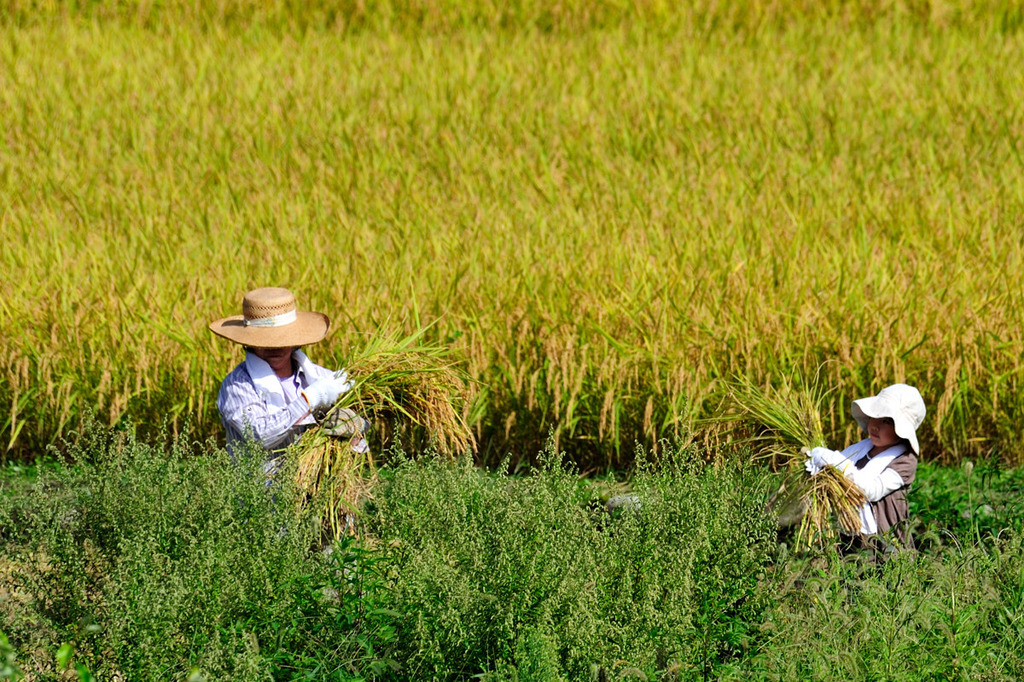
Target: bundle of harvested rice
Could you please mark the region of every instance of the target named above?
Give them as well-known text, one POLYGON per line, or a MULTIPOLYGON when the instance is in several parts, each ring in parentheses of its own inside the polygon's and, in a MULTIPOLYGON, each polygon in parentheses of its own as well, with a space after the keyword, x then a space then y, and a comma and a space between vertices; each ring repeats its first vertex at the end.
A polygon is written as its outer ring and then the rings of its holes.
POLYGON ((421 428, 441 452, 450 455, 465 452, 475 445, 475 440, 463 414, 469 379, 451 348, 420 343, 425 329, 408 336, 376 336, 362 349, 347 359, 345 367, 353 383, 352 389, 343 395, 333 409, 348 408, 368 417, 376 424, 382 422, 393 429, 403 425, 421 428))
POLYGON ((297 487, 304 493, 303 504, 313 504, 318 509, 322 536, 325 540, 332 541, 355 532, 355 519, 361 505, 369 498, 376 479, 376 467, 372 454, 368 448, 353 448, 353 441, 359 437, 341 437, 328 433, 328 429, 314 428, 307 432, 295 446, 297 487))
POLYGON ((360 505, 370 497, 376 476, 376 466, 372 455, 361 441, 367 423, 360 416, 368 418, 377 430, 386 430, 373 441, 382 444, 397 431, 404 429, 409 436, 418 428, 445 454, 452 455, 475 446, 475 441, 462 413, 468 378, 450 349, 421 343, 423 330, 410 336, 380 335, 372 339, 343 363, 353 385, 326 414, 317 414, 318 425, 306 433, 293 447, 297 468, 297 483, 307 500, 318 505, 326 539, 336 539, 355 530, 354 521, 360 505))
POLYGON ((808 548, 813 544, 824 546, 836 539, 837 533, 832 521, 833 516, 845 532, 857 532, 860 527, 859 510, 865 502, 864 493, 834 468, 826 467, 814 476, 809 476, 804 467, 807 450, 825 443, 820 407, 827 395, 816 383, 809 388, 796 388, 786 383, 780 388, 768 387, 763 389, 744 377, 734 381, 728 389, 734 409, 731 416, 756 427, 756 432, 746 440, 760 445, 761 456, 770 458, 774 467, 785 472, 782 485, 770 502, 772 509, 781 510, 780 518, 787 514, 800 517, 795 541, 797 547, 808 548))

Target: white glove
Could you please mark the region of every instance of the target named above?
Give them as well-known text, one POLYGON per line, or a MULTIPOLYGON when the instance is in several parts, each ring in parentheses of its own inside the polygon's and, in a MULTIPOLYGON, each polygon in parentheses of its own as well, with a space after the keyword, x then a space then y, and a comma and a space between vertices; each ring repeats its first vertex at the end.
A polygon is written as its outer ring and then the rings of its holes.
POLYGON ((811 476, 816 475, 820 470, 821 472, 822 467, 815 463, 810 451, 804 450, 804 454, 809 458, 805 462, 805 469, 811 476))
POLYGON ((321 423, 324 433, 331 436, 344 437, 362 436, 370 429, 370 422, 357 414, 352 410, 345 408, 337 408, 330 411, 321 423))
POLYGON ((332 376, 318 380, 302 391, 303 396, 312 410, 328 408, 334 405, 341 395, 351 389, 352 385, 348 380, 347 373, 341 369, 332 376))
POLYGON ((809 451, 808 456, 813 465, 820 469, 826 466, 831 466, 842 471, 849 465, 849 460, 839 452, 823 447, 815 447, 809 451))

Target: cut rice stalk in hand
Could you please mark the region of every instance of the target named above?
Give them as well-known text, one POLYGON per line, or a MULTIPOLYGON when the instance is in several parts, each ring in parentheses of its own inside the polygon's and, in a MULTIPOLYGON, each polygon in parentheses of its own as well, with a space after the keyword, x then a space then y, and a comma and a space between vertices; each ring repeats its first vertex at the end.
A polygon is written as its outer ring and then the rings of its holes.
POLYGON ((423 331, 404 337, 382 335, 373 338, 367 345, 343 363, 353 385, 326 414, 316 415, 319 425, 306 433, 295 446, 297 463, 297 484, 307 498, 320 507, 325 535, 334 540, 354 530, 354 520, 361 504, 370 497, 376 474, 376 466, 371 453, 353 446, 369 424, 362 417, 369 418, 372 424, 393 429, 399 424, 423 431, 442 453, 452 455, 469 450, 476 443, 463 415, 462 408, 469 380, 449 348, 420 344, 423 331))
POLYGON ((361 505, 372 496, 372 489, 377 477, 375 462, 368 448, 353 448, 353 442, 362 435, 346 438, 329 435, 319 427, 309 430, 295 446, 297 487, 303 494, 303 503, 315 505, 319 511, 322 538, 331 541, 355 532, 355 519, 361 505))
POLYGON ((393 336, 377 336, 364 348, 349 358, 344 364, 354 387, 342 395, 333 410, 348 408, 376 423, 402 422, 423 430, 441 452, 450 455, 463 453, 475 446, 475 440, 462 412, 470 379, 450 348, 419 343, 423 334, 423 330, 412 335, 400 338, 393 336))
POLYGON ((866 501, 862 492, 836 469, 828 466, 811 477, 804 468, 807 450, 825 443, 820 407, 828 393, 820 390, 816 384, 809 388, 795 388, 787 383, 780 388, 761 388, 745 378, 739 378, 729 386, 734 418, 755 427, 756 433, 747 441, 759 445, 761 456, 771 459, 774 466, 785 472, 782 486, 769 502, 769 508, 779 511, 780 521, 785 516, 800 518, 795 540, 798 548, 808 548, 815 544, 822 548, 837 539, 837 530, 832 522, 833 517, 844 531, 855 533, 860 529, 859 510, 866 501))

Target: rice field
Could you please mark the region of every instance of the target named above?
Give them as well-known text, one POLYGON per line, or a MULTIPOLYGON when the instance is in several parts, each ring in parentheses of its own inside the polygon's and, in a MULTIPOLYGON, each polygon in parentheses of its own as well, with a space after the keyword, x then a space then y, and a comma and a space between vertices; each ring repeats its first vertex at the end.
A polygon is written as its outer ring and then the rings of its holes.
POLYGON ((0 356, 0 461, 31 461, 95 411, 104 422, 191 430, 198 437, 222 437, 215 401, 219 380, 240 360, 240 350, 208 334, 207 322, 238 311, 245 290, 266 284, 291 287, 301 306, 330 314, 333 333, 308 354, 320 364, 342 366, 382 334, 416 334, 458 353, 470 382, 466 413, 485 463, 536 451, 549 436, 585 469, 627 465, 637 442, 716 437, 731 382, 803 386, 815 379, 834 389, 821 417, 825 436, 837 446, 855 437, 849 402, 899 380, 919 386, 930 411, 920 434, 924 460, 951 462, 989 456, 1015 466, 1024 462, 1018 427, 1024 416, 1022 218, 1024 214, 1024 43, 1021 7, 1007 2, 706 3, 682 11, 667 3, 519 3, 378 2, 65 3, 13 0, 0 14, 0 356))

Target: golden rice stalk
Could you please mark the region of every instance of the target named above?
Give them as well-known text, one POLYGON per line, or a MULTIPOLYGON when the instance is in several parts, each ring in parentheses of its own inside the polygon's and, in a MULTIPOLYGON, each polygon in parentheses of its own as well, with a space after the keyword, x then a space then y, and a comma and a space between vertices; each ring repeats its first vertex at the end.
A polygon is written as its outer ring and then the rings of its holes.
POLYGON ((773 464, 785 466, 798 459, 802 464, 802 453, 797 452, 800 447, 810 448, 824 444, 824 431, 820 411, 820 405, 826 395, 815 386, 809 389, 797 389, 787 383, 780 388, 770 387, 762 388, 747 378, 741 376, 728 385, 728 401, 733 409, 727 416, 754 427, 755 431, 745 441, 759 445, 760 456, 771 458, 773 464))
MULTIPOLYGON (((419 344, 423 331, 401 338, 383 335, 375 338, 343 364, 353 385, 325 415, 316 415, 321 423, 336 411, 347 408, 370 420, 379 428, 396 420, 403 420, 422 428, 444 453, 464 452, 476 444, 461 412, 468 380, 448 348, 419 344)), ((360 453, 352 450, 352 439, 329 435, 328 430, 319 425, 307 432, 291 449, 296 463, 296 482, 305 502, 318 505, 325 539, 332 540, 355 532, 355 519, 361 504, 371 497, 376 475, 376 465, 370 452, 360 453)))
POLYGON ((860 528, 859 510, 866 500, 862 492, 833 467, 827 467, 814 476, 809 476, 804 468, 806 449, 824 445, 824 435, 821 406, 828 392, 821 390, 816 382, 809 388, 797 388, 787 383, 778 388, 773 387, 761 388, 746 378, 738 378, 729 385, 729 400, 733 409, 729 416, 755 428, 754 434, 746 441, 760 444, 760 454, 771 459, 773 466, 786 472, 782 486, 769 503, 771 509, 793 510, 801 516, 796 536, 796 546, 807 548, 816 542, 822 547, 836 539, 836 531, 832 523, 833 516, 847 532, 855 532, 860 528))
POLYGON ((352 355, 344 364, 354 388, 342 395, 333 409, 348 408, 378 424, 403 421, 422 428, 442 453, 451 455, 465 452, 475 446, 475 439, 463 416, 463 408, 469 379, 450 348, 420 343, 425 329, 408 336, 380 335, 370 340, 366 346, 352 355))
POLYGON ((352 449, 353 439, 330 436, 318 427, 309 430, 292 448, 296 463, 296 485, 303 494, 302 503, 313 504, 318 508, 321 524, 321 534, 325 540, 334 541, 345 535, 354 534, 356 516, 361 505, 372 496, 372 489, 377 477, 375 462, 370 452, 357 452, 352 449))

